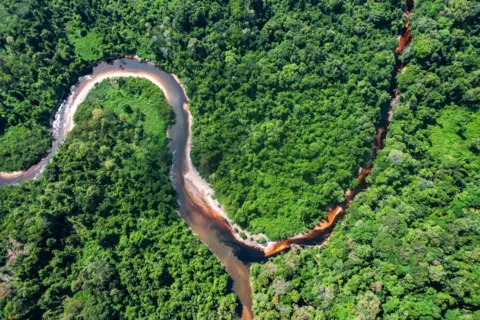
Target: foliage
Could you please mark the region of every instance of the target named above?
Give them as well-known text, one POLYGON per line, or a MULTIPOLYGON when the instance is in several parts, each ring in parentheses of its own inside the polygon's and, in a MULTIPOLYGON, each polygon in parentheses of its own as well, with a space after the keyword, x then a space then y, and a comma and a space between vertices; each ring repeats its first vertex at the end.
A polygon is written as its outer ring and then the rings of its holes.
POLYGON ((79 108, 76 118, 79 122, 44 173, 42 179, 0 189, 1 240, 3 251, 16 252, 16 258, 10 254, 2 261, 1 278, 5 279, 13 275, 11 294, 2 300, 3 319, 172 319, 199 318, 204 319, 233 318, 237 304, 236 296, 230 292, 229 276, 219 262, 188 228, 175 211, 173 192, 168 176, 170 156, 164 129, 172 120, 172 110, 157 87, 144 79, 105 80, 97 86, 79 108))
POLYGON ((93 32, 87 33, 83 29, 79 35, 75 35, 69 36, 70 41, 74 43, 75 49, 76 54, 80 57, 85 60, 94 61, 102 58, 103 54, 101 50, 102 46, 102 41, 103 37, 100 35, 93 32))
POLYGON ((197 168, 212 184, 220 201, 224 204, 230 216, 243 227, 255 233, 264 233, 273 240, 306 231, 322 218, 328 206, 343 199, 345 188, 355 186, 359 167, 369 162, 375 134, 375 125, 379 122, 381 111, 388 107, 390 83, 395 61, 393 53, 396 42, 396 33, 401 12, 400 7, 388 2, 370 2, 360 5, 353 1, 347 1, 332 8, 330 1, 306 1, 296 4, 279 1, 258 3, 238 21, 234 16, 222 26, 227 32, 226 36, 215 35, 224 41, 222 56, 209 52, 208 36, 193 43, 195 48, 206 48, 205 61, 209 66, 201 78, 194 75, 189 87, 195 89, 191 102, 195 120, 193 158, 197 168))
POLYGON ((0 157, 3 161, 3 169, 9 171, 14 171, 19 169, 18 165, 20 162, 22 168, 27 168, 37 163, 35 160, 40 158, 50 150, 51 144, 48 128, 39 126, 35 126, 32 128, 28 128, 22 125, 19 125, 8 129, 4 134, 0 136, 0 143, 3 147, 0 151, 0 157))
POLYGON ((478 74, 480 59, 478 27, 474 20, 479 11, 478 3, 463 1, 419 1, 411 17, 413 42, 401 57, 406 66, 397 77, 401 103, 393 110, 393 118, 386 141, 386 148, 379 154, 369 180, 370 188, 358 195, 343 221, 339 224, 325 246, 315 249, 293 250, 266 263, 253 265, 251 270, 255 300, 254 309, 259 319, 283 319, 293 317, 301 309, 305 319, 322 318, 349 319, 475 319, 480 317, 480 192, 480 164, 478 149, 480 119, 475 92, 478 85, 478 74))

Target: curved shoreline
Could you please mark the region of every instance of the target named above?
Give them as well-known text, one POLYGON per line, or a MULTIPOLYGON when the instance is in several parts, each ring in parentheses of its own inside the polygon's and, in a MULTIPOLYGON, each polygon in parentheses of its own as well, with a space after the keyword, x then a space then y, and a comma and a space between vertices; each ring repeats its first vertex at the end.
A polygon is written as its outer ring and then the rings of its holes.
POLYGON ((251 308, 253 303, 248 266, 243 260, 249 261, 254 255, 256 262, 264 257, 261 245, 254 243, 245 243, 240 237, 233 233, 229 220, 218 202, 213 198, 213 191, 206 181, 202 179, 192 164, 190 156, 191 132, 191 127, 193 120, 188 107, 188 98, 184 88, 177 77, 166 72, 149 63, 144 63, 137 57, 133 59, 117 60, 110 64, 103 62, 98 64, 90 75, 79 78, 79 83, 72 87, 69 95, 62 103, 55 114, 55 119, 52 124, 52 149, 40 162, 24 171, 10 172, 0 172, 0 186, 20 183, 27 180, 38 178, 68 134, 75 126, 74 115, 79 106, 86 98, 95 85, 103 80, 125 77, 145 78, 160 88, 175 112, 175 124, 168 128, 168 133, 170 140, 170 147, 174 154, 170 177, 177 194, 177 200, 180 207, 178 213, 188 226, 215 255, 225 267, 233 280, 233 290, 238 296, 243 307, 242 319, 253 319, 251 308))
MULTIPOLYGON (((268 239, 266 235, 262 233, 257 234, 253 234, 245 230, 228 217, 228 215, 223 207, 215 197, 213 189, 206 180, 202 178, 194 166, 191 157, 192 134, 193 118, 189 109, 189 104, 187 103, 182 105, 188 116, 188 124, 189 122, 187 141, 185 155, 185 164, 184 179, 188 180, 196 189, 201 191, 203 198, 207 200, 207 204, 216 211, 217 214, 227 221, 232 230, 236 229, 240 232, 232 232, 232 235, 238 240, 248 245, 256 247, 262 250, 267 250, 275 246, 276 241, 267 241, 265 245, 261 245, 254 240, 261 238, 268 239), (241 231, 248 235, 248 239, 253 237, 254 241, 243 239, 238 235, 241 231)), ((172 76, 182 89, 184 94, 188 101, 190 100, 183 85, 176 74, 171 74, 172 76)))
MULTIPOLYGON (((187 115, 188 129, 187 142, 185 148, 185 158, 182 166, 186 189, 189 195, 203 205, 210 207, 216 216, 211 218, 222 218, 227 225, 233 238, 247 246, 256 248, 264 253, 265 259, 287 249, 293 244, 298 244, 306 246, 314 246, 322 245, 323 240, 331 233, 330 229, 338 219, 342 217, 346 208, 350 205, 354 197, 359 190, 345 190, 345 203, 334 206, 327 211, 327 217, 319 221, 311 230, 275 241, 270 241, 264 233, 253 234, 245 230, 229 218, 223 207, 214 196, 214 191, 207 181, 203 179, 193 165, 190 155, 192 140, 191 128, 193 124, 193 118, 190 112, 186 91, 178 76, 168 73, 181 88, 187 102, 182 105, 183 109, 187 115), (254 239, 263 238, 267 239, 266 244, 262 245, 255 241, 248 240, 248 238, 254 239), (304 243, 316 237, 314 245, 304 243), (239 235, 242 231, 247 235, 247 239, 243 239, 239 235), (325 233, 319 237, 319 232, 325 233), (238 233, 232 231, 238 229, 238 233)), ((30 179, 36 179, 41 174, 51 158, 56 152, 57 147, 62 143, 65 137, 73 128, 75 124, 73 118, 78 107, 85 99, 96 84, 104 80, 126 77, 144 78, 150 81, 160 88, 171 105, 174 98, 161 80, 147 72, 131 72, 120 67, 120 70, 104 72, 93 77, 89 75, 80 78, 80 83, 72 88, 72 94, 67 97, 56 113, 52 128, 58 127, 62 129, 60 138, 54 137, 52 149, 49 154, 37 164, 24 171, 8 172, 0 172, 0 185, 17 184, 30 179), (65 104, 69 107, 63 117, 59 116, 65 104), (88 84, 82 86, 82 81, 86 79, 88 84)), ((382 136, 386 132, 390 119, 388 119, 386 125, 379 128, 376 134, 375 140, 376 144, 375 153, 382 149, 382 136)), ((373 164, 371 160, 371 165, 367 168, 360 168, 357 180, 360 185, 364 184, 366 176, 370 173, 373 164)), ((145 62, 140 58, 136 56, 125 58, 157 68, 153 63, 145 62)), ((409 33, 409 23, 407 19, 405 35, 409 33)), ((395 89, 394 101, 398 102, 398 96, 395 89)), ((170 135, 170 127, 167 134, 170 135)), ((403 38, 402 34, 399 39, 403 38)))
MULTIPOLYGON (((309 239, 317 232, 330 228, 345 209, 349 207, 357 193, 361 190, 366 178, 370 172, 377 153, 383 149, 383 140, 388 129, 392 114, 392 109, 399 101, 398 91, 394 87, 392 100, 385 123, 379 127, 375 136, 375 147, 372 154, 372 158, 366 168, 360 168, 357 180, 359 186, 355 190, 347 189, 345 193, 345 198, 343 203, 330 208, 325 219, 321 219, 311 230, 272 242, 263 233, 253 234, 245 230, 229 218, 223 207, 214 196, 214 191, 207 181, 203 179, 193 165, 190 155, 192 140, 191 128, 193 124, 193 118, 189 109, 188 98, 185 88, 177 76, 161 70, 173 78, 176 83, 181 89, 187 103, 181 105, 187 116, 188 129, 187 142, 185 148, 185 161, 183 165, 183 179, 187 181, 191 194, 201 198, 215 213, 229 224, 232 236, 243 244, 257 248, 265 253, 265 258, 284 250, 279 247, 287 247, 284 242, 309 239), (247 240, 248 238, 253 239, 264 238, 268 241, 262 246, 255 241, 247 240), (236 233, 232 231, 236 229, 247 234, 247 239, 242 238, 236 233)), ((82 87, 82 80, 86 79, 91 80, 91 75, 79 78, 80 84, 71 88, 71 93, 60 106, 55 115, 55 120, 52 125, 52 131, 57 127, 63 127, 63 132, 60 133, 60 139, 54 135, 51 152, 37 164, 24 171, 8 172, 0 172, 0 186, 8 184, 17 184, 23 181, 37 178, 56 151, 58 145, 62 143, 67 133, 71 131, 74 125, 73 118, 76 110, 86 97, 95 84, 109 78, 132 77, 140 77, 149 80, 160 88, 169 102, 173 107, 172 96, 161 80, 147 72, 129 72, 120 66, 120 70, 104 72, 93 77, 93 81, 88 81, 87 85, 82 87), (65 114, 66 120, 59 116, 64 105, 71 105, 65 114), (78 95, 74 94, 78 88, 78 95)), ((414 8, 414 1, 407 2, 407 7, 403 14, 406 18, 403 32, 398 38, 398 45, 395 50, 396 54, 402 53, 403 49, 410 44, 411 40, 410 22, 409 17, 414 8)), ((151 62, 144 60, 137 56, 124 56, 128 60, 132 60, 158 68, 151 62)), ((401 72, 401 65, 397 62, 395 73, 401 72)), ((167 135, 170 136, 170 127, 167 131, 167 135)))
MULTIPOLYGON (((73 118, 78 107, 86 98, 95 85, 103 80, 127 77, 143 78, 148 80, 160 88, 168 101, 172 106, 172 99, 175 98, 160 79, 147 72, 134 72, 123 69, 118 70, 106 71, 94 76, 89 75, 79 78, 79 84, 72 87, 71 94, 63 101, 55 115, 55 119, 52 125, 53 136, 52 147, 51 151, 38 164, 34 165, 26 170, 13 172, 0 172, 0 186, 16 184, 32 179, 37 179, 55 154, 68 133, 72 130, 75 124, 73 118), (58 133, 54 130, 59 130, 58 133)), ((186 184, 189 194, 197 198, 203 198, 203 200, 197 199, 201 204, 205 200, 205 204, 214 209, 214 212, 228 223, 233 237, 238 241, 263 251, 275 247, 276 241, 267 241, 266 245, 261 245, 255 241, 242 239, 238 234, 243 232, 253 239, 263 238, 268 239, 265 234, 253 234, 245 230, 230 219, 220 203, 216 199, 212 188, 200 175, 193 165, 190 155, 191 145, 191 128, 193 124, 193 118, 190 112, 188 103, 184 103, 183 108, 188 117, 188 132, 185 156, 183 179, 190 182, 186 184), (233 232, 234 229, 239 229, 238 233, 233 232)), ((182 89, 184 96, 188 102, 189 98, 183 85, 177 76, 163 71, 171 76, 182 89)), ((140 58, 136 56, 127 58, 127 59, 136 61, 147 64, 153 67, 157 68, 153 63, 145 62, 140 58)), ((172 128, 168 128, 168 132, 172 128)))

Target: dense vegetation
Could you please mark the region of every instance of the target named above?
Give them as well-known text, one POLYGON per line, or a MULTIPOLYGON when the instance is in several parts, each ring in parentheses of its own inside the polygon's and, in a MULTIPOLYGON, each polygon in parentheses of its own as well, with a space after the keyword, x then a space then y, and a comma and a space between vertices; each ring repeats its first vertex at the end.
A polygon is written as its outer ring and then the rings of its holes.
POLYGON ((154 60, 179 75, 186 85, 192 98, 191 107, 195 119, 193 157, 197 168, 213 185, 219 198, 235 221, 252 232, 266 232, 269 237, 277 238, 303 231, 319 220, 328 205, 341 199, 346 188, 354 185, 358 168, 369 160, 376 125, 379 121, 381 110, 388 106, 395 60, 393 54, 397 35, 402 26, 401 1, 333 1, 327 0, 291 1, 138 1, 134 2, 116 1, 56 1, 54 5, 45 1, 19 1, 2 0, 0 7, 0 86, 6 90, 0 93, 0 127, 7 129, 0 139, 0 170, 16 170, 25 168, 36 161, 48 148, 48 121, 52 112, 69 85, 97 59, 131 53, 154 60))
POLYGON ((478 21, 480 7, 477 1, 419 1, 411 17, 413 44, 405 50, 400 59, 407 65, 397 77, 401 103, 395 108, 385 148, 379 155, 369 180, 370 189, 358 195, 354 203, 325 246, 317 249, 293 250, 262 265, 254 265, 251 270, 255 294, 254 310, 258 319, 319 319, 323 318, 350 319, 472 319, 480 319, 480 133, 479 96, 480 40, 478 21))
POLYGON ((165 135, 166 126, 172 122, 172 110, 157 87, 144 79, 105 80, 95 88, 80 107, 75 117, 78 123, 40 180, 0 189, 0 238, 2 253, 0 272, 0 306, 2 319, 208 319, 233 318, 237 304, 236 296, 229 291, 229 278, 225 270, 208 249, 188 228, 175 211, 172 187, 168 178, 170 156, 165 135))
MULTIPOLYGON (((325 247, 293 251, 251 268, 255 297, 254 311, 259 319, 359 318, 414 319, 474 319, 480 317, 480 149, 479 2, 470 0, 419 0, 411 17, 413 44, 398 58, 407 66, 394 78, 396 36, 403 26, 400 0, 268 0, 194 1, 188 0, 90 1, 0 0, 0 171, 23 169, 36 162, 49 148, 48 121, 69 86, 98 59, 133 53, 152 60, 178 74, 188 89, 195 120, 193 158, 198 169, 210 181, 232 218, 249 230, 277 238, 303 231, 319 219, 328 205, 342 198, 344 189, 355 185, 356 170, 368 161, 376 125, 389 103, 393 86, 397 84, 401 103, 395 108, 385 149, 379 154, 366 191, 359 195, 325 247)), ((173 212, 163 130, 151 130, 166 125, 171 119, 165 105, 161 114, 153 115, 159 93, 143 82, 114 83, 111 103, 101 98, 87 102, 77 116, 79 124, 41 180, 0 190, 1 239, 4 256, 0 292, 10 298, 0 301, 4 316, 93 319, 110 317, 143 318, 218 318, 232 316, 236 301, 228 291, 227 274, 173 212), (144 106, 142 113, 133 106, 139 102, 144 106), (155 98, 150 104, 142 91, 155 98)), ((102 97, 105 83, 92 96, 102 97)))

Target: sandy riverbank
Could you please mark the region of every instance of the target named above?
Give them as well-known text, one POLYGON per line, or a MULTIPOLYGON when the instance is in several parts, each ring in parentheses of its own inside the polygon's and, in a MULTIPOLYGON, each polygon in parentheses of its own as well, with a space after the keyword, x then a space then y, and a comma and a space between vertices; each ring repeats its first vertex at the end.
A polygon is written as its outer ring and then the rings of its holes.
MULTIPOLYGON (((193 165, 190 157, 191 143, 191 128, 193 124, 193 118, 189 110, 189 106, 186 102, 183 107, 188 116, 188 135, 186 148, 185 167, 184 177, 187 189, 191 193, 201 197, 213 210, 220 218, 225 220, 231 225, 232 233, 238 241, 242 242, 250 246, 254 246, 263 250, 274 246, 275 242, 269 241, 262 245, 255 241, 261 238, 268 240, 265 234, 252 234, 244 230, 238 225, 231 221, 224 209, 215 197, 214 192, 210 185, 201 177, 193 165), (247 241, 241 238, 239 233, 244 233, 247 237, 247 241), (237 229, 238 233, 232 231, 237 229)), ((56 118, 53 127, 59 127, 63 132, 64 137, 75 127, 74 116, 79 106, 87 97, 90 91, 99 83, 105 80, 126 77, 145 78, 160 88, 169 102, 172 100, 172 96, 160 78, 145 72, 138 71, 134 72, 126 70, 112 70, 93 76, 87 76, 82 79, 86 80, 80 84, 78 91, 73 91, 60 108, 66 108, 63 118, 56 118)), ((20 178, 29 170, 24 171, 10 172, 0 172, 0 179, 13 180, 20 178)), ((177 76, 172 74, 173 78, 183 90, 185 96, 188 100, 185 89, 177 76)), ((141 61, 137 56, 135 59, 141 61)))
POLYGON ((25 171, 18 171, 14 172, 0 172, 0 178, 3 179, 16 179, 20 177, 24 172, 25 171))

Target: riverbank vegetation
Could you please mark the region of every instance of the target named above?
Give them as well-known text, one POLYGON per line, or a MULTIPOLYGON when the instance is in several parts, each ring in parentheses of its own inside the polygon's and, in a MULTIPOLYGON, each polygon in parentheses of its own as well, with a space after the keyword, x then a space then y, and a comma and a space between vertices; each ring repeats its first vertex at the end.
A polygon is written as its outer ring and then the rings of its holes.
POLYGON ((0 271, 0 307, 2 319, 177 319, 234 319, 237 298, 230 290, 229 278, 223 266, 189 229, 175 211, 174 195, 168 176, 171 157, 165 134, 166 126, 173 122, 173 113, 158 87, 144 79, 104 80, 93 89, 75 115, 77 124, 40 179, 0 189, 0 237, 2 256, 0 271))
POLYGON ((479 150, 480 132, 479 97, 478 93, 480 60, 478 25, 479 3, 464 1, 419 1, 411 17, 412 45, 406 48, 400 58, 406 66, 397 76, 400 103, 393 111, 393 117, 385 148, 378 156, 372 173, 368 180, 370 188, 358 195, 343 221, 335 229, 333 235, 322 248, 300 250, 294 249, 263 264, 255 264, 251 270, 257 319, 286 319, 291 317, 305 319, 329 318, 342 319, 475 319, 480 317, 480 184, 480 165, 479 150))

